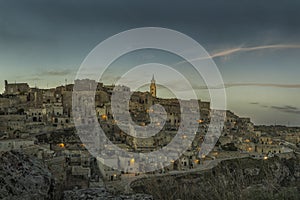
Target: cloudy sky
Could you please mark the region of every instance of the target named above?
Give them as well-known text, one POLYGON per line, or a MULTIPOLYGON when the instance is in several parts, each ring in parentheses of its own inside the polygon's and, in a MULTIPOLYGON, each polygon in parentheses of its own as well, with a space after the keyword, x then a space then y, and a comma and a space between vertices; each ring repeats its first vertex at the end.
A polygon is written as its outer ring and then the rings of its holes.
MULTIPOLYGON (((281 1, 277 0, 245 0, 183 1, 179 0, 167 1, 152 0, 148 1, 134 0, 120 1, 108 0, 0 0, 0 90, 3 91, 4 80, 11 82, 28 82, 31 86, 48 87, 64 84, 66 78, 69 84, 73 82, 75 75, 83 60, 92 49, 103 40, 122 31, 140 27, 163 27, 179 31, 198 41, 209 53, 217 65, 224 79, 228 101, 228 108, 242 116, 250 116, 256 124, 275 124, 300 125, 300 11, 300 1, 294 0, 281 1)), ((114 63, 115 74, 121 75, 129 67, 134 64, 146 62, 160 61, 170 65, 177 63, 177 59, 163 52, 151 51, 145 51, 122 58, 114 63)), ((199 93, 203 95, 203 99, 209 100, 208 96, 202 91, 203 83, 199 80, 199 93)), ((186 67, 184 63, 180 63, 182 68, 186 67)), ((160 96, 165 95, 161 91, 160 96)))

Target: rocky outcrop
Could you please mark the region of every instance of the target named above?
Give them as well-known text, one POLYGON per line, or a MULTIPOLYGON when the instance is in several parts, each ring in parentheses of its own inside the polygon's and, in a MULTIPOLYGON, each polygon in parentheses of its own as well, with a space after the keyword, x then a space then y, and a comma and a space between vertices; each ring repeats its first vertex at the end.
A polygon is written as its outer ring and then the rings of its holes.
POLYGON ((41 161, 36 158, 27 156, 19 152, 13 151, 9 152, 1 153, 0 158, 0 199, 15 200, 40 200, 55 199, 53 191, 54 185, 53 179, 50 172, 47 168, 41 161))
POLYGON ((144 199, 149 200, 153 199, 151 195, 143 194, 121 195, 112 194, 104 188, 77 189, 75 190, 65 191, 63 195, 61 195, 61 191, 57 189, 54 179, 47 167, 42 161, 37 159, 38 158, 28 156, 16 151, 11 151, 0 154, 0 199, 7 200, 56 200, 60 199, 69 200, 80 200, 91 199, 104 200, 108 199, 121 200, 140 200, 144 199))
POLYGON ((168 175, 160 177, 151 178, 138 180, 132 183, 131 186, 135 192, 141 192, 151 194, 157 199, 242 199, 300 199, 300 159, 296 157, 289 159, 282 159, 276 157, 265 160, 258 160, 247 158, 223 161, 217 166, 209 170, 200 172, 174 176, 168 175))
POLYGON ((151 200, 153 199, 151 195, 143 194, 123 195, 113 195, 110 193, 104 188, 92 188, 88 189, 77 190, 65 191, 64 194, 64 200, 110 200, 151 200))

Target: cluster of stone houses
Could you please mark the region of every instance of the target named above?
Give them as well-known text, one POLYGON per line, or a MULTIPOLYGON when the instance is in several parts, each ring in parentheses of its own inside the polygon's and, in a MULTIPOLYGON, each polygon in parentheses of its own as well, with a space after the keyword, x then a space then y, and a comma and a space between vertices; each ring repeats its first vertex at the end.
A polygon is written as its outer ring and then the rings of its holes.
MULTIPOLYGON (((181 104, 187 104, 190 112, 196 112, 198 108, 200 112, 199 119, 192 125, 196 127, 195 136, 188 149, 181 155, 175 147, 168 152, 173 155, 180 155, 178 160, 171 160, 167 157, 159 158, 165 167, 155 172, 165 172, 175 170, 186 170, 197 167, 203 160, 214 159, 231 151, 247 153, 251 155, 261 155, 280 154, 291 151, 282 145, 282 140, 294 143, 299 143, 299 133, 292 132, 280 135, 276 139, 263 131, 257 131, 249 118, 242 118, 228 110, 220 114, 225 116, 224 126, 221 131, 217 126, 214 131, 220 131, 220 138, 206 138, 211 120, 212 111, 209 102, 198 100, 183 100, 158 98, 154 77, 151 82, 149 92, 131 92, 129 87, 124 86, 104 85, 93 80, 75 80, 75 84, 71 84, 49 89, 30 88, 27 83, 9 83, 5 80, 5 91, 0 97, 0 151, 16 149, 23 149, 43 159, 50 167, 62 183, 68 182, 71 188, 72 180, 84 180, 81 185, 87 187, 90 183, 100 181, 92 164, 96 163, 103 180, 111 181, 119 180, 124 173, 129 173, 133 171, 146 171, 157 158, 144 157, 146 165, 137 165, 133 158, 127 159, 113 152, 94 159, 87 151, 81 141, 72 142, 70 135, 66 141, 52 142, 50 146, 46 141, 37 141, 36 135, 48 135, 57 130, 63 130, 74 128, 74 120, 78 120, 84 124, 92 123, 94 119, 91 115, 91 111, 86 110, 80 118, 74 117, 72 111, 79 108, 72 108, 74 87, 79 86, 79 93, 84 94, 95 89, 92 104, 98 121, 108 138, 117 146, 129 152, 137 152, 141 153, 154 151, 163 148, 173 140, 182 123, 182 113, 181 104), (120 105, 116 106, 113 114, 112 110, 111 99, 116 90, 131 94, 127 112, 128 111, 133 122, 143 128, 150 124, 153 111, 153 105, 159 104, 164 108, 166 116, 164 124, 160 122, 160 114, 156 115, 157 122, 153 125, 160 130, 156 135, 146 138, 137 138, 120 128, 120 123, 123 119, 126 102, 120 97, 120 105), (202 144, 204 140, 215 140, 216 145, 208 155, 199 155, 203 150, 202 144), (119 171, 109 166, 121 166, 125 171, 119 171)), ((83 98, 89 95, 81 95, 80 99, 76 99, 83 105, 88 104, 90 100, 83 98)), ((183 134, 178 145, 185 142, 189 143, 187 136, 183 134)))

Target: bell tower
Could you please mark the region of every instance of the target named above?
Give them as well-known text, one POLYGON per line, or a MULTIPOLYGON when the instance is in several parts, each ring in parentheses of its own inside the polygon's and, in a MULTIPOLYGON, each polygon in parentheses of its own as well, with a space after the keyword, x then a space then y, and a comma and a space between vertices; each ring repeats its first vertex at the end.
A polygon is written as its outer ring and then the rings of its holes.
POLYGON ((152 96, 152 97, 156 97, 156 85, 154 77, 154 75, 153 75, 150 86, 150 92, 152 96))

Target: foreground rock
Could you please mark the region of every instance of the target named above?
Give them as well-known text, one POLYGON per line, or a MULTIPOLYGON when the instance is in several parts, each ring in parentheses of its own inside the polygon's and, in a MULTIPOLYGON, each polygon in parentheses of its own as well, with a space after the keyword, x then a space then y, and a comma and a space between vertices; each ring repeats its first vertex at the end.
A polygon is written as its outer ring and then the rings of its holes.
POLYGON ((195 173, 174 176, 168 175, 160 177, 147 178, 138 180, 132 183, 131 186, 135 192, 139 192, 152 194, 155 199, 220 199, 228 199, 232 200, 237 199, 273 199, 285 199, 296 200, 300 199, 300 158, 296 156, 290 159, 281 159, 276 157, 265 160, 256 160, 248 158, 224 161, 214 168, 209 170, 195 173))
POLYGON ((44 163, 36 158, 28 156, 16 151, 9 151, 11 152, 0 153, 0 199, 7 200, 56 200, 60 199, 71 200, 83 200, 87 199, 104 200, 108 199, 121 200, 141 200, 145 199, 152 200, 152 196, 145 194, 119 195, 112 194, 104 188, 84 189, 65 191, 63 195, 56 189, 54 178, 44 163))
POLYGON ((69 191, 65 191, 64 194, 64 200, 110 200, 151 200, 153 199, 152 196, 144 194, 123 195, 118 195, 118 196, 110 194, 105 188, 92 188, 88 189, 76 190, 69 191))
POLYGON ((54 183, 51 174, 45 165, 40 161, 36 158, 27 156, 18 152, 13 151, 9 152, 1 153, 0 158, 0 199, 19 200, 40 200, 55 199, 53 195, 53 191, 54 183))

